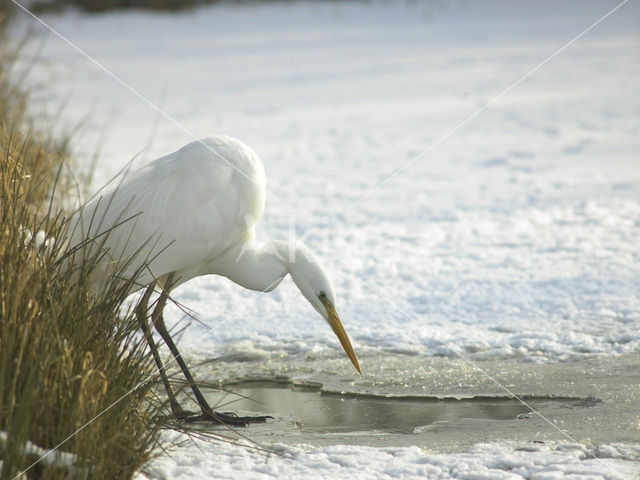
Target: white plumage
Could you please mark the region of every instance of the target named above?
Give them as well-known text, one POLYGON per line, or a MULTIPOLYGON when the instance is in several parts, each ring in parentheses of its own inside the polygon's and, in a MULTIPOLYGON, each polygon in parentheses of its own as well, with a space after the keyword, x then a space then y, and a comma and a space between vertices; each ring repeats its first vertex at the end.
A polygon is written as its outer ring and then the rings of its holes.
POLYGON ((148 266, 135 281, 141 287, 172 272, 177 272, 179 284, 201 274, 214 273, 211 263, 235 247, 252 238, 254 224, 262 214, 265 205, 266 179, 262 163, 252 149, 236 139, 220 135, 193 142, 172 153, 157 159, 144 167, 111 190, 97 197, 83 208, 72 222, 74 246, 86 238, 96 238, 108 255, 96 279, 98 283, 129 259, 135 259, 124 272, 130 276, 143 260, 150 260, 148 266))

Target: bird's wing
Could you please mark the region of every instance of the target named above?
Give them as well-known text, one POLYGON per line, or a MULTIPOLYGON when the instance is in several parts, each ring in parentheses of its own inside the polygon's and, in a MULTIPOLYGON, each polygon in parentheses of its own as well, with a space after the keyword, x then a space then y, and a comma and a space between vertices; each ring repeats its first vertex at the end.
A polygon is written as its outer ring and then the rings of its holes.
POLYGON ((123 261, 135 258, 125 271, 131 275, 141 261, 148 260, 149 269, 137 279, 142 285, 171 272, 192 269, 201 263, 212 260, 232 244, 243 240, 263 211, 265 198, 265 178, 262 164, 253 151, 239 141, 225 137, 211 137, 188 145, 173 153, 152 162, 122 184, 88 205, 82 215, 85 233, 89 231, 87 227, 93 217, 91 235, 106 231, 115 225, 121 224, 104 236, 104 244, 110 260, 123 261))

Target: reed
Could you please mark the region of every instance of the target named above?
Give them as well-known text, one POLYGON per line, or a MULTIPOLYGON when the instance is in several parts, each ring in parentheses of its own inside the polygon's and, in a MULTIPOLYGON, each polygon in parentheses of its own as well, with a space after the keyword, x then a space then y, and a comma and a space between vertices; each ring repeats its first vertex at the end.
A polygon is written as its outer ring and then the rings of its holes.
POLYGON ((12 83, 9 69, 12 57, 6 53, 0 56, 0 443, 1 479, 12 479, 28 468, 26 478, 131 478, 151 456, 159 436, 161 403, 155 400, 151 388, 155 381, 155 368, 133 311, 121 311, 129 287, 123 282, 111 281, 97 296, 89 293, 88 278, 93 268, 104 260, 99 253, 92 254, 81 263, 71 266, 60 242, 54 242, 53 238, 62 238, 69 222, 55 200, 74 191, 63 164, 69 161, 67 141, 58 142, 33 128, 24 112, 29 97, 12 83), (51 455, 41 460, 44 451, 58 446, 65 455, 51 455))

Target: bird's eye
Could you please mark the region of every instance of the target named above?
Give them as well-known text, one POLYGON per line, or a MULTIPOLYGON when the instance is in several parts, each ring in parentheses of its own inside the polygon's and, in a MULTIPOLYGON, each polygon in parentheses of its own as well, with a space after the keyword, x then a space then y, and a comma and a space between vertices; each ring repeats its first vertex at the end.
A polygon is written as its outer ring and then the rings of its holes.
POLYGON ((323 291, 322 290, 319 294, 319 297, 322 298, 326 298, 326 293, 323 291))

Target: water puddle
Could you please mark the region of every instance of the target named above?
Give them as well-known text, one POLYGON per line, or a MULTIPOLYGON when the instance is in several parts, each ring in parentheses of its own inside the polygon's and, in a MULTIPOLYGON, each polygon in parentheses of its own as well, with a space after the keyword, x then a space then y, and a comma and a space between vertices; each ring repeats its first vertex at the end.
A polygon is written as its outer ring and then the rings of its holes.
POLYGON ((247 398, 240 398, 235 395, 230 395, 223 399, 216 393, 217 411, 234 410, 259 414, 270 414, 277 418, 287 416, 296 418, 299 427, 305 431, 326 432, 349 432, 378 431, 394 433, 412 433, 416 427, 429 425, 438 422, 466 419, 512 420, 526 416, 531 410, 516 400, 507 398, 441 399, 434 397, 388 397, 320 392, 320 387, 297 386, 289 384, 280 385, 268 382, 245 383, 229 386, 230 391, 247 398))

